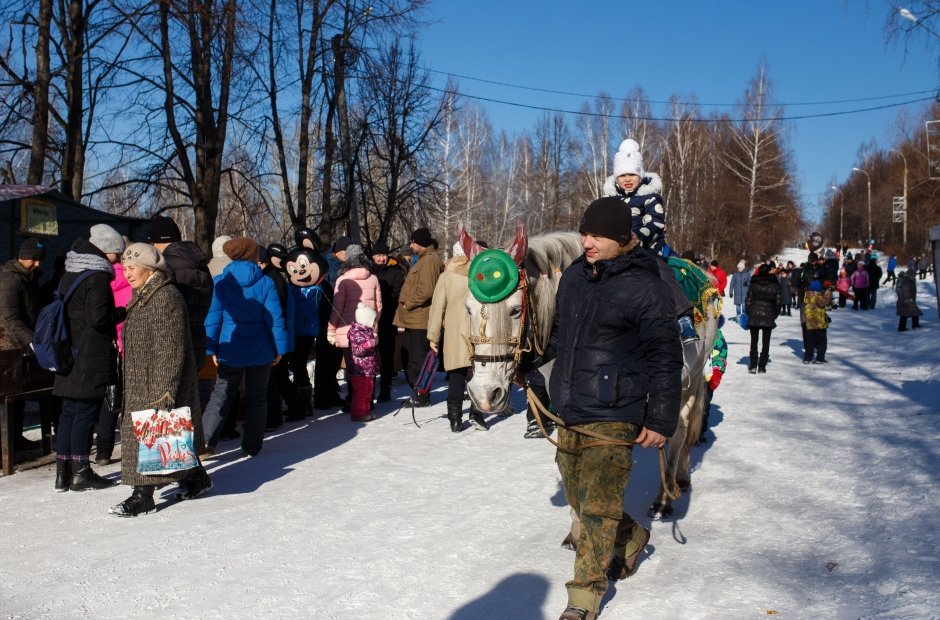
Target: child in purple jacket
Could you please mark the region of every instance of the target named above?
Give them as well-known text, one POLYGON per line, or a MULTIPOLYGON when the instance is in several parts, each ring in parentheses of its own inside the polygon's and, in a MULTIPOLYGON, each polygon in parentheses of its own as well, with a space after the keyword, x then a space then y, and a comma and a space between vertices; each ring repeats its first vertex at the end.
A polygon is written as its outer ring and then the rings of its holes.
POLYGON ((349 379, 352 384, 351 419, 355 421, 371 421, 375 417, 370 413, 374 386, 374 379, 376 375, 376 350, 377 346, 376 325, 376 311, 359 301, 355 314, 355 321, 350 327, 348 336, 352 362, 352 366, 349 370, 349 379))

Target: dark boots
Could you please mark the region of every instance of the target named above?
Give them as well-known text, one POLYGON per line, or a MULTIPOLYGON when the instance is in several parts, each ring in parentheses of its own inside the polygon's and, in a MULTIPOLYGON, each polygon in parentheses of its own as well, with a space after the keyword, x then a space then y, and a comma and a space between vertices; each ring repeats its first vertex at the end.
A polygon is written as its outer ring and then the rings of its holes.
POLYGON ((297 386, 297 392, 298 396, 297 411, 289 413, 289 421, 294 421, 293 418, 300 413, 305 417, 313 416, 313 409, 312 396, 313 390, 312 386, 297 386))
POLYGON ((69 490, 69 486, 71 474, 71 460, 60 459, 56 461, 56 476, 54 488, 56 492, 65 492, 69 490))
POLYGON ((155 511, 155 503, 153 497, 155 486, 134 486, 132 494, 129 498, 109 509, 109 513, 121 517, 135 517, 151 513, 155 511))
POLYGON ((96 451, 95 463, 100 466, 105 466, 110 464, 114 446, 113 442, 99 442, 96 451))
POLYGON ((202 495, 209 491, 213 485, 211 479, 203 466, 200 465, 189 470, 188 476, 179 482, 179 489, 175 497, 180 500, 188 500, 193 499, 202 495))
POLYGON ((99 490, 115 486, 117 482, 103 478, 91 469, 90 463, 84 462, 72 461, 71 465, 72 473, 71 479, 69 485, 69 490, 74 491, 99 490))
POLYGON ((431 405, 430 396, 429 392, 422 394, 415 394, 410 398, 404 402, 404 407, 426 407, 431 405))
POLYGON ((482 413, 471 406, 469 416, 469 420, 477 430, 488 431, 490 427, 483 417, 482 413))
POLYGON ((447 401, 447 408, 448 411, 447 416, 450 423, 450 428, 452 432, 457 433, 461 432, 463 430, 462 421, 462 402, 453 402, 447 401))

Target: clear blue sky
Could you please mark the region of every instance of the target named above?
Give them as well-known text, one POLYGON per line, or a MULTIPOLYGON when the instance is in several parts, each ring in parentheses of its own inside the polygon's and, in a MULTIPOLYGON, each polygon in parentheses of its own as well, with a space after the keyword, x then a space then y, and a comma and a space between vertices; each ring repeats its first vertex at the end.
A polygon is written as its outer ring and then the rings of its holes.
MULTIPOLYGON (((756 1, 749 2, 678 0, 647 2, 613 1, 435 0, 424 16, 432 22, 419 36, 423 65, 437 71, 532 87, 594 95, 603 90, 615 97, 627 97, 636 86, 642 87, 651 100, 667 100, 671 95, 694 96, 702 103, 737 103, 761 61, 766 62, 778 104, 872 98, 935 89, 940 83, 937 54, 940 43, 921 32, 905 46, 903 42, 887 43, 883 31, 887 4, 881 1, 843 2, 838 0, 756 1)), ((841 183, 858 163, 859 146, 873 140, 884 146, 895 140, 894 124, 901 107, 869 112, 788 122, 788 142, 797 166, 794 176, 810 220, 816 219, 832 182, 841 183)), ((458 79, 462 94, 569 110, 578 110, 586 98, 522 90, 466 79, 458 79)), ((533 128, 540 111, 494 103, 482 103, 496 129, 513 133, 533 128)), ((925 94, 840 104, 786 106, 786 116, 816 114, 868 108, 931 96, 925 94)), ((918 116, 927 102, 906 107, 918 116)), ((434 73, 435 84, 442 86, 447 76, 434 73)))

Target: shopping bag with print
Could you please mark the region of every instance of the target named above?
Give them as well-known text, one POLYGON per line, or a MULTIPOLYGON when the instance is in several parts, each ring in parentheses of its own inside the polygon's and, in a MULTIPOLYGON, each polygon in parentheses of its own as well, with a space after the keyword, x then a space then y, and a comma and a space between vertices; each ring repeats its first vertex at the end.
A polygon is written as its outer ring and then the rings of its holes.
POLYGON ((143 474, 150 475, 167 474, 192 468, 198 465, 198 461, 194 446, 193 422, 189 406, 167 409, 150 409, 132 412, 133 430, 139 442, 137 472, 143 474))

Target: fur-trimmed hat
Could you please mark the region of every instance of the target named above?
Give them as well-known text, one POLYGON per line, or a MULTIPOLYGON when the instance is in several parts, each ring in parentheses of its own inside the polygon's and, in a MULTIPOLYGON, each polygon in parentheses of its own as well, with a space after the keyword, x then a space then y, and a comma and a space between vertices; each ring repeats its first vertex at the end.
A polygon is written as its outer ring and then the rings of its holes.
POLYGON ((583 215, 578 230, 582 233, 596 235, 614 240, 621 244, 628 244, 632 238, 632 219, 630 211, 618 197, 605 197, 594 201, 588 206, 583 215))
POLYGON ((111 253, 120 254, 124 251, 125 245, 123 237, 113 228, 105 224, 96 224, 91 227, 89 241, 105 254, 111 253))
POLYGON ((244 237, 238 237, 225 242, 223 246, 223 250, 228 257, 233 260, 244 260, 252 262, 257 262, 259 257, 259 250, 258 245, 254 240, 244 237))
POLYGON ((122 256, 122 261, 125 265, 130 264, 137 265, 155 271, 165 271, 166 265, 163 255, 153 246, 147 243, 134 243, 127 247, 122 256))
POLYGON ((152 218, 149 225, 148 234, 148 243, 169 243, 181 241, 181 234, 179 228, 174 220, 168 216, 157 215, 152 218))
POLYGON ((433 238, 428 228, 423 227, 415 230, 410 237, 410 242, 414 243, 422 247, 430 247, 434 242, 433 238))
POLYGON ((617 153, 614 155, 614 165, 613 174, 615 178, 625 174, 632 174, 643 177, 645 173, 642 155, 639 149, 639 145, 634 139, 626 139, 621 143, 617 153))

